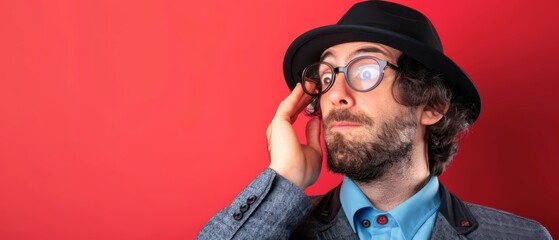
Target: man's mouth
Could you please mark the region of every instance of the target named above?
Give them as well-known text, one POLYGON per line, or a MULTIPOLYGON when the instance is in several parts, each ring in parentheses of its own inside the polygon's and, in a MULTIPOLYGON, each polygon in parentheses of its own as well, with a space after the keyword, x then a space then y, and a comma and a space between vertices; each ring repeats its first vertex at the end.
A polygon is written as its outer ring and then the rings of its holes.
POLYGON ((329 127, 330 130, 339 131, 349 130, 362 126, 361 124, 356 122, 350 121, 335 121, 330 124, 329 127))

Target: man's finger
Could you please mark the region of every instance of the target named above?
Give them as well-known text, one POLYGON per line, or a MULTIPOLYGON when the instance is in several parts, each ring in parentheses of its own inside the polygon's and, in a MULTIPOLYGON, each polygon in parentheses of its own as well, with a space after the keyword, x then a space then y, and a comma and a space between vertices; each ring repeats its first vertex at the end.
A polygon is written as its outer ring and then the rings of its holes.
POLYGON ((278 113, 280 112, 289 116, 294 114, 293 113, 297 110, 297 104, 304 93, 299 83, 298 82, 294 89, 288 97, 283 100, 278 109, 278 113))
POLYGON ((299 103, 297 105, 297 112, 301 112, 306 109, 308 105, 312 102, 313 98, 313 97, 307 94, 303 94, 305 95, 301 97, 299 103))
POLYGON ((281 103, 277 110, 276 115, 292 123, 294 123, 298 116, 312 100, 312 97, 304 93, 299 82, 296 86, 290 95, 281 103))

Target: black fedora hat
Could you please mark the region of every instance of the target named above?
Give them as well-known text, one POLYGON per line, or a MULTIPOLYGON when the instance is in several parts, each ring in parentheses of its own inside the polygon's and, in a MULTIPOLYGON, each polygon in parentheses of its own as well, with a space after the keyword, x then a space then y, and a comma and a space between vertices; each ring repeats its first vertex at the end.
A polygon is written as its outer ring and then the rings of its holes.
POLYGON ((283 65, 285 79, 290 89, 294 88, 297 82, 301 81, 301 72, 306 66, 319 60, 320 56, 327 48, 341 43, 362 41, 380 43, 399 50, 423 64, 430 69, 442 74, 453 92, 453 101, 461 103, 471 109, 470 121, 474 122, 479 116, 481 109, 481 101, 479 93, 471 80, 458 65, 454 63, 451 59, 444 55, 440 39, 435 29, 427 17, 415 10, 399 4, 382 1, 368 1, 358 3, 351 7, 345 15, 341 18, 337 24, 317 28, 309 31, 296 38, 287 50, 283 65))

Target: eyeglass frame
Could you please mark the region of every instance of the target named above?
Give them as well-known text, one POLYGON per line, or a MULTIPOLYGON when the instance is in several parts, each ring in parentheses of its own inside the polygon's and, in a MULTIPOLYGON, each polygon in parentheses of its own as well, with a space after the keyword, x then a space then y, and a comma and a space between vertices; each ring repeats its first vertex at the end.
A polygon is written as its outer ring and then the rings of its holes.
POLYGON ((361 56, 353 59, 349 61, 347 65, 343 67, 333 67, 330 63, 323 61, 313 63, 304 68, 301 75, 301 84, 304 92, 309 95, 317 97, 327 92, 334 85, 336 78, 337 74, 341 72, 344 73, 345 78, 346 82, 354 91, 361 92, 367 92, 372 90, 378 86, 381 82, 384 76, 384 71, 386 68, 390 68, 397 72, 399 71, 398 66, 387 61, 371 56, 361 56), (379 69, 383 69, 379 73, 378 81, 372 86, 366 89, 362 90, 357 89, 353 87, 349 79, 348 74, 348 70, 351 65, 355 62, 362 59, 370 59, 374 60, 379 63, 379 69), (326 88, 325 90, 320 92, 316 94, 308 92, 304 85, 305 80, 305 75, 309 67, 314 65, 318 65, 320 64, 324 64, 331 68, 334 72, 332 80, 326 88))

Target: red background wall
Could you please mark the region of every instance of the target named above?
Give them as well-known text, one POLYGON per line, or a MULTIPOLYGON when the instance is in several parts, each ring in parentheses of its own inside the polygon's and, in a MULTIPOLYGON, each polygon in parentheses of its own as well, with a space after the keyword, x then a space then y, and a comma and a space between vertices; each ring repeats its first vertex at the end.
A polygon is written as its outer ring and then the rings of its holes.
MULTIPOLYGON (((278 104, 288 93, 282 74, 283 54, 292 40, 307 29, 336 22, 354 1, 157 1, 120 1, 100 0, 4 1, 0 6, 0 239, 192 239, 212 215, 229 203, 242 188, 268 164, 265 130, 278 104)), ((477 84, 484 103, 482 115, 467 137, 461 142, 461 150, 450 168, 442 177, 443 182, 464 200, 499 208, 540 221, 558 238, 558 158, 559 114, 557 110, 558 22, 556 1, 529 4, 524 1, 423 1, 401 0, 400 2, 421 10, 434 22, 445 45, 445 52, 465 69, 477 84)), ((336 185, 341 178, 325 171, 317 184, 307 190, 308 194, 319 194, 336 185)))

